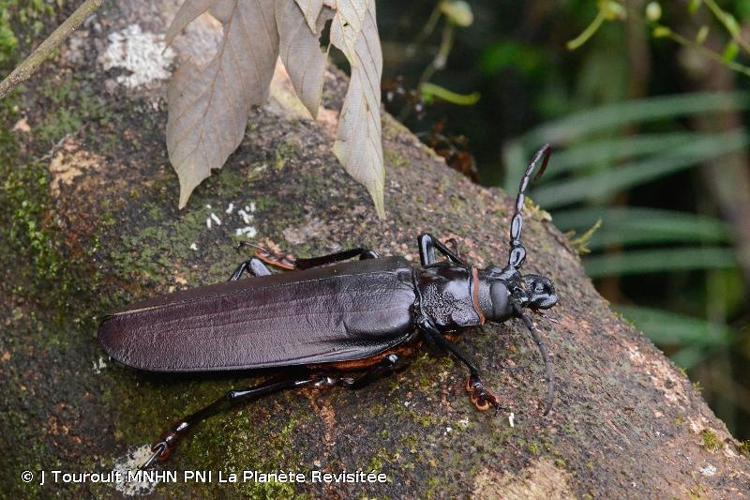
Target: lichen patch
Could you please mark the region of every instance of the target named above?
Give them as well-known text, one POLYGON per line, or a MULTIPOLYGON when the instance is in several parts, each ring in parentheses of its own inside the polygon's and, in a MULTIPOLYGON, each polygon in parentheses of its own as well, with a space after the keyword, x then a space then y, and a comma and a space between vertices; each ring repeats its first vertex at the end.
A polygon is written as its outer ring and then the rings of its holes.
POLYGON ((104 158, 80 148, 80 147, 74 140, 67 140, 53 158, 48 166, 51 177, 49 188, 51 196, 55 198, 59 197, 63 185, 69 185, 77 178, 83 175, 88 171, 100 168, 104 163, 104 158))
POLYGON ((473 493, 473 498, 501 498, 511 500, 516 499, 543 498, 548 500, 555 499, 571 498, 575 497, 570 486, 570 476, 567 472, 556 467, 548 459, 542 459, 516 474, 510 473, 502 474, 492 470, 486 469, 480 472, 475 478, 473 493))
POLYGON ((98 60, 105 70, 118 69, 125 70, 126 74, 119 75, 114 79, 117 83, 128 88, 136 88, 169 78, 171 74, 169 68, 175 56, 174 51, 166 46, 162 35, 142 31, 141 27, 137 24, 132 24, 121 30, 108 34, 108 44, 105 50, 100 55, 98 60))

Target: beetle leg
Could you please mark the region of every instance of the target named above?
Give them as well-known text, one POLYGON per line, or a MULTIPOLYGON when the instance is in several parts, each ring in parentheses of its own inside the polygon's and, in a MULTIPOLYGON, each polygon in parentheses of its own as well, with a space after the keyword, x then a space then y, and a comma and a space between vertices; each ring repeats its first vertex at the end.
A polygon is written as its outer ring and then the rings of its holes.
POLYGON ((267 276, 271 274, 270 270, 259 258, 253 258, 240 264, 230 277, 229 281, 235 281, 240 279, 245 272, 249 273, 253 276, 267 276))
POLYGON ((379 379, 390 375, 406 366, 410 362, 394 353, 389 355, 383 359, 381 363, 372 368, 356 379, 348 387, 352 389, 360 389, 379 379))
POLYGON ((222 397, 194 413, 180 420, 166 431, 162 436, 159 442, 151 447, 153 454, 149 460, 141 466, 141 470, 147 468, 157 460, 163 462, 168 459, 181 439, 199 423, 218 413, 225 411, 244 403, 284 390, 308 386, 317 383, 319 379, 308 376, 278 379, 278 378, 268 380, 254 387, 247 389, 229 391, 222 397))
POLYGON ((485 411, 492 407, 499 411, 501 406, 498 400, 490 391, 485 388, 481 379, 480 372, 475 362, 470 355, 454 344, 448 341, 440 331, 428 319, 424 318, 418 321, 418 327, 434 345, 454 355, 456 359, 465 365, 468 369, 470 374, 466 385, 466 389, 469 394, 471 401, 479 411, 485 411))
POLYGON ((442 242, 430 234, 426 233, 419 235, 418 242, 421 263, 423 267, 435 264, 437 261, 436 254, 436 250, 446 257, 452 262, 458 264, 466 266, 467 264, 460 256, 455 253, 442 242))
POLYGON ((356 248, 317 257, 298 259, 291 255, 276 253, 270 251, 259 247, 256 251, 256 257, 270 265, 283 269, 289 270, 300 269, 307 269, 337 262, 348 260, 357 257, 361 260, 376 258, 380 256, 374 251, 364 248, 356 248))
POLYGON ((307 269, 350 259, 357 257, 361 260, 376 258, 379 258, 379 254, 366 248, 355 248, 322 256, 303 259, 296 259, 296 269, 307 269))

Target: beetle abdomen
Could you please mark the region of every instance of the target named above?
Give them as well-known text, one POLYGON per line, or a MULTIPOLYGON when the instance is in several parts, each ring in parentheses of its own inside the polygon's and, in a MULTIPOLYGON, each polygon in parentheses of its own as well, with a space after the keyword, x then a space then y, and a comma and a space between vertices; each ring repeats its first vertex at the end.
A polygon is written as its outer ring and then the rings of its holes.
POLYGON ((193 289, 140 303, 105 318, 100 328, 99 337, 106 351, 116 360, 128 366, 151 371, 183 372, 246 369, 347 361, 368 358, 393 347, 408 338, 413 328, 413 306, 415 299, 411 268, 402 258, 382 258, 254 278, 193 289))

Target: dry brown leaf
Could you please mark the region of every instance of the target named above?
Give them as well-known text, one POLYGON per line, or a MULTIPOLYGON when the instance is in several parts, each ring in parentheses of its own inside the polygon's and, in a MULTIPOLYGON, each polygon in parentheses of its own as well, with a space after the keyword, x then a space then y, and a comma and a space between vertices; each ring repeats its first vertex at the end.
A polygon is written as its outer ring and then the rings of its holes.
POLYGON ((384 175, 380 105, 380 85, 382 73, 382 52, 376 24, 375 0, 338 0, 336 13, 331 26, 331 42, 345 54, 351 65, 351 78, 340 116, 334 152, 349 174, 367 188, 370 193, 379 216, 384 218, 384 175))
POLYGON ((168 95, 169 117, 167 128, 167 143, 170 159, 180 179, 180 208, 184 206, 194 188, 210 175, 212 169, 219 169, 243 139, 250 106, 263 103, 267 99, 276 59, 280 54, 298 97, 314 117, 320 106, 327 54, 320 46, 319 35, 327 21, 331 20, 331 43, 341 49, 351 64, 351 79, 339 120, 334 152, 349 174, 367 188, 372 197, 378 214, 383 217, 384 175, 380 112, 380 81, 382 73, 382 54, 376 23, 375 0, 213 0, 187 0, 176 15, 167 35, 169 43, 192 20, 207 11, 224 25, 224 36, 218 52, 204 69, 189 63, 182 66, 173 76, 168 95))
POLYGON ((228 157, 239 145, 243 138, 250 106, 262 103, 266 100, 278 53, 278 38, 274 13, 274 0, 235 0, 224 25, 224 37, 217 53, 207 67, 201 69, 190 63, 182 65, 172 78, 168 94, 169 116, 167 126, 167 144, 170 160, 180 179, 180 208, 184 207, 194 188, 210 175, 212 169, 220 169, 228 157))
POLYGON ((210 8, 218 0, 185 0, 176 14, 165 35, 165 41, 168 46, 171 45, 175 37, 191 22, 210 8))
MULTIPOLYGON (((299 98, 315 119, 319 109, 322 95, 327 55, 321 48, 318 35, 309 28, 305 20, 305 16, 300 8, 296 3, 289 1, 281 1, 276 4, 276 19, 280 40, 279 53, 296 92, 299 98)), ((321 19, 325 22, 326 15, 321 14, 321 19)))
POLYGON ((223 23, 227 23, 231 15, 235 4, 235 0, 216 0, 210 10, 211 15, 223 23))
POLYGON ((296 0, 296 3, 302 12, 311 31, 316 34, 319 34, 318 25, 318 18, 323 6, 323 0, 296 0))

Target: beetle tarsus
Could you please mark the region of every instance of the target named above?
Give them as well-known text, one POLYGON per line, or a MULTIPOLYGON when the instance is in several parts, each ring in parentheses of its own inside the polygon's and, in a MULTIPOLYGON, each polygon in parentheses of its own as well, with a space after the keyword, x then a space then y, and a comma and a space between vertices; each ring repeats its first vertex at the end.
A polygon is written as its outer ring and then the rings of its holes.
POLYGON ((486 389, 480 379, 475 375, 470 375, 467 380, 466 389, 469 394, 470 400, 477 410, 482 411, 486 411, 493 407, 498 411, 502 409, 502 408, 496 396, 486 389))

